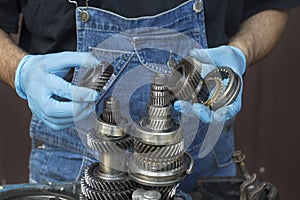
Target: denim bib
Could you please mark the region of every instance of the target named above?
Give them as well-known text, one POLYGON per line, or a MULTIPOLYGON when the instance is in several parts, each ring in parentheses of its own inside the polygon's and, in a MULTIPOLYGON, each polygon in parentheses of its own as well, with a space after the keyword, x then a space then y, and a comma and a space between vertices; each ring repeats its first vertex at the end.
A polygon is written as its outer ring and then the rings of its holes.
MULTIPOLYGON (((101 98, 97 105, 97 113, 101 113, 104 98, 114 95, 120 100, 122 113, 129 116, 134 122, 145 115, 150 92, 149 88, 154 73, 170 73, 171 69, 167 64, 171 57, 178 61, 187 55, 192 48, 207 48, 205 26, 204 9, 198 13, 193 11, 194 0, 190 0, 174 8, 153 16, 147 16, 136 18, 126 18, 106 10, 90 7, 80 7, 76 9, 77 45, 77 52, 91 52, 99 61, 104 60, 110 62, 114 68, 112 77, 100 92, 101 98), (80 15, 83 11, 89 14, 88 21, 80 15)), ((30 133, 33 140, 33 147, 30 162, 30 181, 35 182, 75 180, 80 179, 84 168, 93 162, 97 162, 83 144, 75 127, 55 132, 33 116, 30 129, 30 133)), ((194 134, 184 137, 187 142, 186 149, 195 159, 195 165, 193 174, 187 177, 180 187, 187 192, 192 189, 197 179, 203 176, 229 176, 235 174, 235 168, 231 158, 233 150, 233 133, 231 123, 227 123, 227 125, 223 130, 221 136, 211 152, 204 158, 199 158, 199 150, 209 126, 198 121, 194 134)), ((79 67, 74 74, 73 83, 77 84, 83 72, 79 67)))

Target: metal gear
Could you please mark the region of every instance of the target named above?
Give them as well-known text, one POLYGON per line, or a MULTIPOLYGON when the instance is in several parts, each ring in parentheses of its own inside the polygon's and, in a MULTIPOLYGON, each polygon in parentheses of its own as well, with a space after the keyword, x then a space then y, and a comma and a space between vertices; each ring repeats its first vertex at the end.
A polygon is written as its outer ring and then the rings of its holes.
POLYGON ((153 159, 166 159, 176 157, 183 154, 184 148, 184 141, 182 140, 181 142, 171 145, 159 146, 149 145, 139 141, 138 139, 134 139, 134 147, 135 153, 142 156, 146 158, 153 159))
POLYGON ((116 175, 111 175, 106 173, 102 173, 98 163, 95 163, 85 169, 84 177, 84 181, 85 181, 87 185, 93 189, 100 191, 104 191, 108 192, 113 191, 118 191, 129 190, 133 188, 137 188, 138 184, 128 178, 127 174, 124 172, 120 172, 120 174, 116 175))
POLYGON ((87 142, 89 147, 99 152, 99 160, 103 163, 97 163, 90 166, 85 170, 85 174, 81 181, 81 198, 89 199, 112 200, 118 199, 123 200, 130 200, 133 191, 137 189, 137 184, 128 178, 128 175, 123 171, 126 171, 126 158, 128 153, 133 146, 133 140, 131 136, 127 135, 128 122, 127 118, 121 115, 119 101, 114 97, 105 98, 103 113, 98 118, 95 130, 90 131, 87 136, 87 142), (126 127, 119 127, 119 124, 126 125, 126 127))
POLYGON ((195 58, 191 56, 189 56, 184 59, 176 66, 175 67, 168 80, 168 85, 167 83, 168 88, 173 94, 171 100, 174 101, 175 99, 182 100, 192 100, 196 99, 197 95, 197 87, 201 86, 201 85, 203 81, 201 77, 202 65, 200 61, 199 61, 195 58))
POLYGON ((191 170, 193 163, 192 159, 189 155, 184 153, 183 129, 178 122, 171 118, 171 105, 167 85, 167 76, 160 74, 156 74, 153 79, 147 113, 146 117, 136 123, 134 135, 134 153, 128 158, 128 164, 129 176, 144 187, 153 186, 154 190, 158 191, 163 195, 162 199, 169 199, 176 193, 172 193, 177 186, 191 170))
POLYGON ((109 63, 105 61, 104 61, 99 64, 99 65, 89 68, 83 76, 80 81, 80 86, 90 88, 99 91, 104 87, 109 80, 112 75, 114 71, 114 70, 113 66, 109 63))
POLYGON ((128 149, 130 149, 133 145, 133 140, 131 136, 126 136, 120 139, 109 140, 111 139, 107 137, 100 138, 95 135, 95 132, 89 132, 87 136, 87 143, 90 148, 96 150, 101 153, 119 152, 123 152, 128 149))
POLYGON ((134 189, 132 189, 124 191, 113 191, 107 192, 103 191, 99 191, 89 187, 83 179, 81 182, 81 186, 82 194, 89 199, 94 200, 117 200, 115 199, 122 200, 131 200, 131 194, 133 193, 134 189))
POLYGON ((200 92, 199 91, 198 100, 201 103, 205 103, 208 99, 210 95, 210 91, 215 87, 216 87, 219 82, 215 80, 221 80, 222 82, 227 79, 229 81, 228 82, 225 87, 223 84, 223 88, 217 96, 217 97, 214 101, 210 103, 210 109, 212 110, 216 110, 224 106, 231 104, 236 98, 239 93, 242 84, 241 79, 231 68, 227 67, 219 67, 213 70, 205 76, 203 85, 200 92))

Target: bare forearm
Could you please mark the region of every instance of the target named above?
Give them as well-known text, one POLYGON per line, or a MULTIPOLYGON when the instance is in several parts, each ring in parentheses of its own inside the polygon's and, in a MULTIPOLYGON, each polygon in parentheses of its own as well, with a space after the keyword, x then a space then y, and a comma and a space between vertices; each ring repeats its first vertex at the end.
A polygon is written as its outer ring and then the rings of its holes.
POLYGON ((259 13, 255 15, 244 21, 241 25, 240 29, 237 34, 230 38, 230 42, 229 45, 237 47, 242 50, 246 57, 247 62, 247 66, 253 64, 261 59, 270 53, 282 36, 285 29, 288 18, 288 11, 282 11, 268 10, 259 13))
POLYGON ((11 38, 7 33, 0 29, 0 80, 4 82, 13 88, 14 88, 14 82, 15 72, 20 61, 26 54, 26 52, 21 49, 13 42, 11 38))

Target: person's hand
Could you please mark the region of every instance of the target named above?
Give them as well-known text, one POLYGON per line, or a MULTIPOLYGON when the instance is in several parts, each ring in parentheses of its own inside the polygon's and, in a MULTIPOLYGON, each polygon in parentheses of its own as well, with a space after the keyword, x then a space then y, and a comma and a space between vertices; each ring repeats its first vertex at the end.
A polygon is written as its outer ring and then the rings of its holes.
POLYGON ((78 120, 85 118, 92 112, 94 111, 94 102, 99 98, 99 94, 94 90, 87 88, 75 86, 63 79, 72 67, 77 67, 81 66, 88 67, 96 64, 97 60, 89 53, 70 52, 64 52, 60 53, 57 53, 41 55, 27 55, 22 59, 17 68, 15 76, 15 85, 17 94, 28 102, 29 107, 33 113, 47 125, 56 130, 71 127, 74 122, 74 117, 78 120), (71 101, 60 101, 53 97, 55 96, 62 97, 71 101))
MULTIPOLYGON (((241 50, 235 47, 231 46, 221 46, 216 48, 204 49, 195 49, 190 52, 190 55, 194 57, 200 61, 203 65, 203 71, 202 76, 204 76, 211 70, 216 66, 226 66, 232 68, 232 70, 240 76, 241 80, 246 68, 246 60, 245 56, 241 50)), ((197 117, 205 123, 210 123, 213 119, 219 121, 229 120, 239 112, 241 108, 242 104, 242 85, 237 97, 233 103, 227 106, 222 107, 215 111, 210 110, 207 106, 197 103, 192 104, 188 102, 179 100, 174 103, 174 108, 178 111, 189 117, 197 117)))

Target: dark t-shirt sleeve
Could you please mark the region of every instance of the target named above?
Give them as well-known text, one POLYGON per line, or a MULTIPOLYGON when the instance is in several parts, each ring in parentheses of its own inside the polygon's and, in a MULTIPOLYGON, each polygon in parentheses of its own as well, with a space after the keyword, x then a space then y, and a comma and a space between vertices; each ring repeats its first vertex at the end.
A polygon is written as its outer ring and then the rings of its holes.
POLYGON ((243 13, 242 20, 244 20, 259 12, 266 10, 287 10, 295 7, 300 5, 300 0, 245 0, 244 9, 243 13))
POLYGON ((19 1, 17 0, 0 0, 0 28, 7 32, 12 33, 17 33, 18 29, 18 24, 20 9, 19 1))

